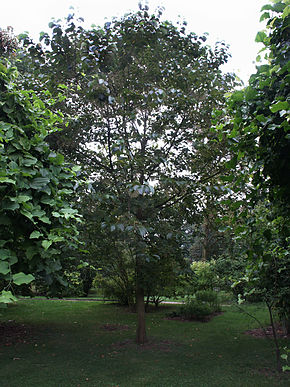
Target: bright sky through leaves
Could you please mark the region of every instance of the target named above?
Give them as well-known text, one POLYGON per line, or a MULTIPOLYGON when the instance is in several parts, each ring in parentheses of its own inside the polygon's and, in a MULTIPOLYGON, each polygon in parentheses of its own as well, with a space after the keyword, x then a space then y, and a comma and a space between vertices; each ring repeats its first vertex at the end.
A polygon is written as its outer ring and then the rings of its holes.
MULTIPOLYGON (((188 22, 188 30, 198 34, 209 33, 208 43, 212 44, 218 40, 222 40, 229 44, 232 57, 229 64, 225 66, 225 71, 234 71, 245 83, 255 70, 254 62, 260 46, 254 42, 256 33, 265 27, 259 22, 261 6, 270 1, 264 0, 209 0, 205 1, 195 0, 148 0, 148 5, 152 14, 158 5, 165 7, 164 18, 171 21, 176 21, 179 15, 188 22)), ((37 0, 14 0, 1 2, 0 23, 1 28, 12 26, 16 34, 27 31, 36 39, 39 32, 49 30, 47 25, 52 18, 62 18, 72 12, 69 8, 73 6, 80 16, 84 17, 86 27, 92 24, 103 25, 106 17, 109 21, 112 16, 121 16, 131 10, 138 11, 138 0, 50 0, 46 2, 37 0)))

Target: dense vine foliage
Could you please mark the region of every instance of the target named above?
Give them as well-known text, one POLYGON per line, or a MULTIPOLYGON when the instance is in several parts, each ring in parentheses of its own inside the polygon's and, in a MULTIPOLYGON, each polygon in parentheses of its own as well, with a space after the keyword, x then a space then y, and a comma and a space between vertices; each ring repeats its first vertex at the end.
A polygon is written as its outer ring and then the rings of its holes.
POLYGON ((51 151, 45 140, 48 135, 57 129, 59 118, 45 107, 44 103, 31 91, 21 90, 16 86, 17 76, 17 70, 10 66, 8 62, 2 61, 0 65, 0 216, 0 282, 2 294, 0 301, 6 303, 13 299, 12 293, 14 285, 28 284, 36 278, 44 281, 51 286, 55 280, 61 281, 61 256, 64 247, 70 244, 71 249, 76 241, 77 233, 75 222, 81 220, 76 209, 70 208, 69 197, 73 192, 78 167, 70 167, 64 163, 64 158, 61 154, 51 151))

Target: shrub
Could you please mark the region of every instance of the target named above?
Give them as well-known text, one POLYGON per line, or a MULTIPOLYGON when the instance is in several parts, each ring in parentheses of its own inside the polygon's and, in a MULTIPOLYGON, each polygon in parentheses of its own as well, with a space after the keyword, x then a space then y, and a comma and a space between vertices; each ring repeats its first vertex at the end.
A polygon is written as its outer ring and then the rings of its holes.
POLYGON ((103 276, 101 273, 97 273, 93 282, 94 288, 98 290, 104 297, 112 299, 118 301, 122 305, 127 305, 131 307, 135 304, 135 286, 133 278, 122 278, 118 275, 107 277, 103 276))
POLYGON ((181 306, 178 312, 179 316, 186 319, 203 321, 204 320, 213 313, 213 310, 208 303, 201 303, 193 299, 191 299, 181 306))
POLYGON ((214 291, 210 290, 203 290, 195 293, 195 298, 198 303, 208 304, 214 313, 220 311, 220 305, 218 297, 218 293, 214 291))

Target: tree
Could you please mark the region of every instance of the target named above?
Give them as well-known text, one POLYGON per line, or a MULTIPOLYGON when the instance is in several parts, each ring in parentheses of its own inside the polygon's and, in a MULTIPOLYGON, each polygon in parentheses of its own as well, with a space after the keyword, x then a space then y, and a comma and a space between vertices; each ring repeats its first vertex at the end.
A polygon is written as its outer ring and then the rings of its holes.
POLYGON ((18 47, 18 42, 17 38, 13 35, 13 28, 10 26, 5 29, 0 28, 0 56, 4 57, 5 56, 10 56, 11 54, 15 54, 15 52, 18 47))
POLYGON ((160 20, 161 14, 149 15, 146 8, 140 7, 140 11, 106 24, 104 29, 94 29, 87 31, 76 27, 69 16, 70 27, 64 30, 60 24, 52 23, 53 33, 52 39, 46 34, 42 36, 50 48, 45 50, 28 42, 28 50, 34 55, 24 63, 30 74, 44 69, 42 81, 55 92, 62 81, 69 94, 69 86, 73 91, 62 107, 64 114, 69 114, 76 130, 64 138, 51 137, 57 147, 70 148, 70 154, 82 164, 92 180, 91 198, 95 198, 97 204, 91 204, 87 209, 93 218, 100 220, 93 212, 102 213, 102 228, 112 240, 117 240, 125 244, 134 264, 138 321, 137 342, 143 344, 146 340, 144 309, 144 299, 146 284, 151 269, 156 263, 181 257, 183 225, 189 220, 203 198, 207 183, 221 172, 221 161, 225 154, 223 145, 217 142, 214 134, 210 132, 212 109, 223 106, 225 93, 232 88, 232 76, 222 74, 220 67, 228 58, 227 48, 223 43, 217 44, 213 50, 204 44, 206 36, 199 37, 192 33, 187 34, 184 25, 180 28, 160 20), (80 47, 82 56, 74 56, 71 73, 66 69, 75 47, 80 47), (73 45, 70 39, 69 33, 74 34, 73 45), (71 141, 74 132, 77 136, 71 141))
MULTIPOLYGON (((240 225, 236 232, 241 238, 251 237, 251 241, 246 250, 248 264, 247 273, 248 280, 255 291, 262 295, 269 309, 271 322, 274 329, 272 314, 272 308, 281 309, 285 319, 289 319, 289 291, 287 279, 289 275, 289 196, 290 192, 289 175, 289 157, 290 153, 289 130, 289 104, 288 97, 289 61, 289 6, 288 1, 274 1, 262 8, 263 13, 260 20, 268 19, 267 27, 268 31, 262 31, 257 34, 256 41, 264 44, 262 51, 266 51, 265 58, 267 62, 257 67, 257 72, 250 77, 249 86, 232 94, 229 100, 228 114, 234 118, 219 128, 227 135, 231 148, 235 153, 230 166, 237 166, 234 190, 244 198, 244 207, 247 206, 247 211, 243 211, 238 205, 236 219, 244 217, 244 224, 240 225), (261 214, 261 205, 263 209, 261 214)), ((277 369, 281 370, 279 347, 276 340, 277 369)))
POLYGON ((0 265, 1 303, 8 303, 15 298, 11 292, 14 285, 28 284, 35 279, 43 279, 51 286, 58 281, 62 281, 61 268, 62 256, 65 247, 72 249, 77 240, 77 232, 75 223, 80 220, 77 210, 72 208, 69 202, 69 198, 74 192, 73 187, 76 181, 77 167, 71 167, 64 163, 64 157, 60 154, 51 151, 44 139, 55 130, 60 118, 45 107, 44 103, 31 91, 21 90, 16 86, 18 71, 7 62, 1 60, 0 65, 0 201, 0 265))
MULTIPOLYGON (((268 193, 273 201, 282 200, 285 206, 284 211, 289 211, 290 186, 288 177, 290 165, 289 118, 289 112, 288 91, 287 87, 289 67, 288 63, 289 55, 289 6, 286 1, 275 1, 274 4, 265 5, 262 9, 263 13, 260 20, 269 19, 267 26, 269 33, 262 31, 257 34, 256 41, 264 44, 262 51, 266 51, 265 59, 268 63, 257 66, 257 72, 250 77, 249 86, 242 90, 233 93, 229 103, 230 111, 234 114, 233 129, 230 134, 232 138, 239 141, 234 141, 236 154, 241 158, 246 158, 250 166, 253 179, 251 184, 256 188, 261 188, 261 192, 268 193)), ((258 60, 261 60, 259 55, 258 60)))

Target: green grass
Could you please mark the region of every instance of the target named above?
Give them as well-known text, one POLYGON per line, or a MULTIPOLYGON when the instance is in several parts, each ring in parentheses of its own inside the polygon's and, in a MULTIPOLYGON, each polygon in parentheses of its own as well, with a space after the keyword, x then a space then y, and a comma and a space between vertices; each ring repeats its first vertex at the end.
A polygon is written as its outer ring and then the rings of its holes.
MULTIPOLYGON (((134 343, 136 324, 136 315, 116 305, 82 301, 23 300, 1 312, 0 322, 12 320, 30 327, 31 331, 25 342, 18 342, 0 348, 0 387, 53 387, 108 386, 133 387, 138 386, 179 387, 186 386, 207 387, 289 386, 289 375, 278 375, 275 371, 273 348, 271 341, 252 337, 244 334, 245 330, 257 327, 256 322, 232 306, 224 307, 224 314, 217 316, 209 323, 173 321, 164 318, 166 313, 175 307, 164 306, 158 312, 146 314, 149 344, 141 347, 134 343), (109 330, 104 328, 104 324, 118 324, 124 329, 109 330)), ((261 306, 251 305, 246 307, 267 325, 267 313, 261 306)))

